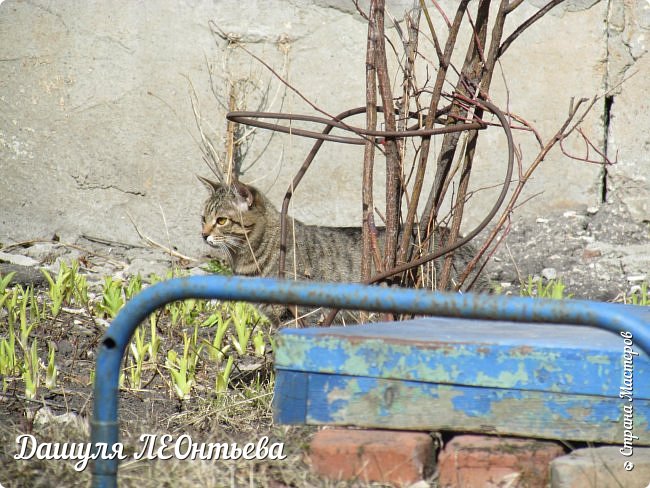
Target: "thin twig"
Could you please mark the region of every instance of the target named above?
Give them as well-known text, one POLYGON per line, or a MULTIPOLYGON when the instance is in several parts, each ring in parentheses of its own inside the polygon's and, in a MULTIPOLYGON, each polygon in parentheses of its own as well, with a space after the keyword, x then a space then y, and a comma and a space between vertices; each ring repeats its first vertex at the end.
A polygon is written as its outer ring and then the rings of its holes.
POLYGON ((161 244, 155 241, 142 233, 137 226, 132 216, 127 211, 127 215, 131 222, 136 232, 141 239, 152 247, 155 247, 163 250, 170 255, 187 261, 194 262, 198 261, 198 259, 184 255, 175 250, 161 244))
MULTIPOLYGON (((431 144, 431 137, 423 137, 420 152, 418 165, 415 177, 414 185, 411 195, 411 201, 408 207, 398 255, 397 263, 406 262, 410 257, 412 250, 410 246, 411 236, 425 175, 431 144)), ((440 102, 443 87, 461 25, 469 0, 462 0, 459 5, 447 39, 444 55, 441 60, 428 111, 424 127, 428 129, 433 128, 437 109, 440 102)), ((425 229, 420 228, 418 233, 424 234, 425 229)))
MULTIPOLYGON (((369 279, 372 273, 372 261, 373 251, 372 230, 373 194, 373 172, 375 152, 375 144, 365 141, 362 183, 362 243, 361 280, 369 279)), ((368 25, 366 59, 366 129, 371 130, 376 130, 377 122, 377 102, 376 69, 377 32, 375 28, 376 18, 376 4, 372 1, 368 18, 368 25)))
MULTIPOLYGON (((528 28, 543 17, 547 13, 556 6, 565 1, 566 0, 552 0, 523 23, 509 36, 503 42, 498 49, 497 58, 500 58, 514 41, 518 37, 528 28)), ((508 14, 518 6, 520 2, 515 2, 507 7, 505 13, 508 14)))

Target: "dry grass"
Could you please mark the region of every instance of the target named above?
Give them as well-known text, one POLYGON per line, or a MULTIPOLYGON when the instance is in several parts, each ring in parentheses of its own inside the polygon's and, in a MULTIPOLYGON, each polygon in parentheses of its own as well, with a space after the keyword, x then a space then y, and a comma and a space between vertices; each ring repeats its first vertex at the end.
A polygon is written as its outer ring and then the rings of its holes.
MULTIPOLYGON (((274 378, 270 351, 261 358, 253 353, 251 344, 246 355, 238 355, 226 392, 215 391, 215 377, 224 365, 210 360, 205 353, 201 356, 190 397, 180 400, 176 394, 163 359, 169 349, 179 349, 192 326, 182 319, 172 324, 171 313, 158 314, 157 327, 161 344, 157 359, 144 362, 141 389, 130 388, 128 368, 125 368, 125 384, 119 391, 120 439, 128 458, 121 463, 118 478, 120 486, 141 488, 166 486, 183 487, 207 486, 224 487, 254 486, 279 488, 308 486, 319 487, 372 486, 365 483, 326 481, 311 474, 305 458, 311 436, 317 429, 303 426, 278 426, 273 423, 272 406, 274 378), (266 435, 271 443, 283 443, 284 460, 222 460, 134 459, 133 455, 143 449, 142 434, 172 435, 172 443, 180 436, 188 434, 195 443, 255 443, 266 435)), ((37 341, 41 375, 44 376, 48 359, 48 343, 55 345, 58 376, 56 387, 46 388, 42 377, 34 399, 27 399, 23 378, 18 373, 4 378, 5 390, 0 395, 0 484, 5 488, 30 487, 63 487, 90 486, 92 476, 90 467, 80 472, 74 469, 75 460, 16 460, 17 447, 16 438, 23 434, 31 434, 41 443, 87 443, 90 439, 90 419, 92 415, 92 380, 95 366, 94 355, 105 326, 111 321, 100 318, 101 284, 89 284, 89 290, 96 295, 94 302, 78 308, 66 303, 56 316, 46 313, 40 318, 33 317, 27 308, 27 323, 35 322, 28 338, 37 341)), ((9 312, 6 301, 0 312, 0 341, 8 336, 9 312)), ((198 339, 212 341, 215 328, 201 327, 198 339)), ((50 300, 47 289, 34 291, 39 304, 48 304, 50 300)), ((215 311, 211 308, 201 310, 193 320, 200 320, 215 311)))

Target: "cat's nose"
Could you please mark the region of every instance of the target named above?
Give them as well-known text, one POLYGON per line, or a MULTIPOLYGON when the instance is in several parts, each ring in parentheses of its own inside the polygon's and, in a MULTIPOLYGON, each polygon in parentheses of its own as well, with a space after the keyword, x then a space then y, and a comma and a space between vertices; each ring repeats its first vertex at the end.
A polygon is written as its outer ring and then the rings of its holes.
POLYGON ((207 239, 210 235, 211 230, 212 230, 211 226, 206 223, 202 226, 202 234, 203 239, 207 241, 207 239))

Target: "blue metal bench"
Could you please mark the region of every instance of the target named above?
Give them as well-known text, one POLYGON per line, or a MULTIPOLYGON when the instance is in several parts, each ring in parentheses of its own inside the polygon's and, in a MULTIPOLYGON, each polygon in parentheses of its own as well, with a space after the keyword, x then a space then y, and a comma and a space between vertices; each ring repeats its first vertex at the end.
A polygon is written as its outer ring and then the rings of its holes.
POLYGON ((472 320, 457 318, 429 317, 410 321, 328 329, 283 330, 280 334, 275 358, 276 382, 274 413, 277 422, 283 424, 351 425, 360 427, 428 431, 442 430, 621 444, 623 439, 623 405, 633 404, 634 433, 640 438, 635 444, 650 444, 650 381, 650 360, 643 354, 632 359, 632 391, 623 382, 624 337, 601 329, 566 325, 472 320), (621 394, 630 396, 634 402, 625 402, 621 394))
MULTIPOLYGON (((210 298, 266 303, 282 303, 463 318, 454 320, 431 318, 392 324, 378 324, 346 328, 282 330, 276 355, 276 420, 287 423, 346 424, 406 429, 444 428, 485 431, 482 418, 496 431, 543 437, 563 437, 568 430, 559 427, 585 415, 580 431, 572 433, 569 438, 598 438, 619 442, 623 436, 621 387, 625 340, 621 332, 629 335, 631 351, 644 353, 633 357, 635 434, 648 444, 650 412, 648 386, 642 382, 650 367, 650 309, 582 301, 556 301, 492 296, 433 293, 421 290, 385 288, 350 284, 306 283, 259 278, 209 276, 176 279, 150 286, 127 303, 104 335, 97 358, 91 443, 118 444, 118 385, 121 361, 135 328, 152 312, 172 301, 190 298, 210 298), (607 422, 607 428, 586 428, 593 422, 607 422), (537 409, 526 416, 525 409, 537 404, 537 409), (578 337, 570 344, 566 341, 574 335, 578 337)), ((93 464, 93 487, 115 487, 119 460, 99 458, 93 464)))

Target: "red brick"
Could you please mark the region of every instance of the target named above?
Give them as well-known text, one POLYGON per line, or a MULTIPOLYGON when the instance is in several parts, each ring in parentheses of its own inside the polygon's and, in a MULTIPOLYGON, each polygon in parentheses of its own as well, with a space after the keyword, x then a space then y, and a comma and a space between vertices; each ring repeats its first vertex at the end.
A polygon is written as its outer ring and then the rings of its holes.
POLYGON ((310 446, 309 459, 313 471, 320 476, 335 480, 361 480, 365 482, 375 481, 400 486, 412 484, 424 478, 433 462, 433 445, 431 437, 427 434, 415 432, 370 430, 328 429, 319 431, 313 438, 310 446))
POLYGON ((555 458, 564 454, 563 448, 558 443, 537 440, 475 435, 461 435, 455 437, 445 446, 438 459, 439 477, 440 488, 504 488, 545 488, 549 479, 549 464, 555 458))

